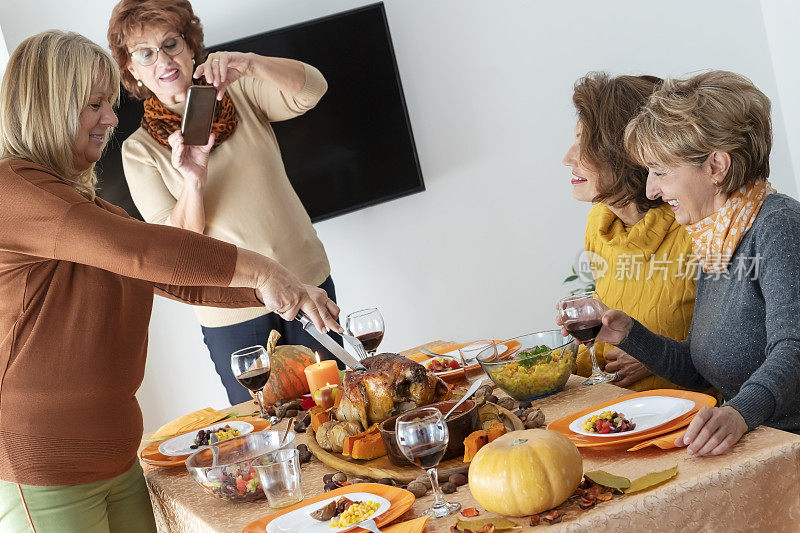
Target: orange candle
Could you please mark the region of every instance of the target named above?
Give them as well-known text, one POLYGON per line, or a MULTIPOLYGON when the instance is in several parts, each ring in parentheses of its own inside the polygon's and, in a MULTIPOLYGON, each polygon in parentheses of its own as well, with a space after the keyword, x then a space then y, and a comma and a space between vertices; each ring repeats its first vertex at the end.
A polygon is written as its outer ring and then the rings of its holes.
POLYGON ((332 360, 320 361, 318 353, 315 353, 317 362, 307 366, 304 371, 312 396, 315 391, 329 384, 334 385, 340 385, 342 384, 336 362, 332 360))

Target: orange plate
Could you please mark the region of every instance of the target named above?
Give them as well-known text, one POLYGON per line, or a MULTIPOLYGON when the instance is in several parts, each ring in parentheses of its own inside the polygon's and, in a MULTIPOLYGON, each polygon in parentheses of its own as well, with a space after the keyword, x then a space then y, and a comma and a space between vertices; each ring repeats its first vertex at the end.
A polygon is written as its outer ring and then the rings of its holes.
MULTIPOLYGON (((329 498, 340 496, 355 492, 368 492, 387 499, 390 503, 390 508, 374 520, 378 527, 382 527, 404 514, 415 503, 415 497, 411 492, 397 487, 374 483, 360 483, 339 488, 300 502, 275 513, 251 522, 243 529, 241 533, 263 533, 270 522, 280 516, 300 508, 308 506, 329 498)), ((355 528, 347 532, 365 532, 363 528, 355 528)))
POLYGON ((627 395, 610 400, 561 418, 550 423, 548 429, 560 432, 572 440, 577 447, 613 447, 628 443, 643 441, 674 430, 689 424, 697 411, 704 406, 716 406, 716 398, 702 393, 673 389, 657 389, 627 395), (575 420, 596 410, 610 406, 620 402, 646 396, 663 396, 693 400, 696 406, 687 413, 673 420, 639 434, 631 435, 620 434, 619 438, 596 437, 584 436, 576 433, 569 429, 569 425, 575 420))
MULTIPOLYGON (((161 454, 158 450, 159 445, 166 439, 162 439, 151 443, 140 451, 139 456, 140 460, 148 465, 164 467, 182 466, 190 455, 178 456, 168 456, 161 454)), ((259 417, 241 417, 218 421, 221 424, 231 421, 240 421, 247 422, 254 426, 253 432, 262 431, 271 427, 269 422, 259 417)), ((182 434, 195 432, 198 430, 193 430, 182 434)), ((179 435, 173 435, 171 438, 179 435)), ((208 425, 215 425, 216 423, 208 425)))
MULTIPOLYGON (((464 368, 444 372, 434 374, 447 382, 458 381, 464 379, 464 368)), ((454 352, 459 348, 473 343, 477 341, 468 342, 449 346, 438 347, 431 349, 432 352, 444 355, 444 354, 454 352)), ((505 342, 496 340, 495 343, 507 345, 507 351, 502 355, 506 356, 512 354, 521 347, 519 341, 513 341, 505 342)), ((434 357, 419 352, 414 354, 409 355, 408 358, 416 362, 423 364, 428 360, 434 357)), ((467 370, 476 370, 480 367, 479 363, 467 366, 467 370)), ((458 358, 457 352, 453 357, 458 358)))

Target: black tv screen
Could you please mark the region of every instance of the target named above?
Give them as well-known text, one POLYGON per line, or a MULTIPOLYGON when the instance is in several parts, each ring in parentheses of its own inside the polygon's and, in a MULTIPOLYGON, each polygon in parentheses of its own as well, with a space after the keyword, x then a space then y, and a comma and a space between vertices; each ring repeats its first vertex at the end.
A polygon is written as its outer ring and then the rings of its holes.
MULTIPOLYGON (((401 85, 383 4, 379 3, 211 47, 209 51, 225 50, 296 59, 317 67, 328 81, 328 91, 316 107, 304 115, 288 121, 272 123, 281 149, 288 176, 313 221, 318 221, 424 190, 424 185, 401 85)), ((101 197, 123 207, 132 215, 140 217, 130 197, 123 173, 120 151, 122 141, 139 127, 143 107, 123 93, 116 136, 98 165, 101 197)))

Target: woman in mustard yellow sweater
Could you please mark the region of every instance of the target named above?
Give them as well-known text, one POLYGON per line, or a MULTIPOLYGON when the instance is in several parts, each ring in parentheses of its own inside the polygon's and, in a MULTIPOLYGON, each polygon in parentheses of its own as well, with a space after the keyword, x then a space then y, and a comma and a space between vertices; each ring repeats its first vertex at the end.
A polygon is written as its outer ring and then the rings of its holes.
MULTIPOLYGON (((691 260, 691 241, 686 231, 676 221, 667 203, 649 200, 645 194, 647 169, 636 164, 625 151, 623 141, 625 127, 662 81, 654 76, 620 76, 613 78, 604 73, 591 73, 576 82, 573 97, 578 116, 574 141, 562 162, 572 170, 573 196, 580 201, 595 203, 588 216, 585 243, 586 250, 592 254, 592 268, 596 283, 596 292, 603 302, 612 308, 622 310, 656 333, 681 340, 686 338, 693 313, 697 272, 697 263, 691 260)), ((600 366, 617 375, 616 385, 639 391, 676 386, 654 375, 640 363, 624 352, 610 345, 596 345, 596 353, 600 366)), ((589 376, 592 370, 587 349, 582 349, 578 358, 578 374, 589 376)))

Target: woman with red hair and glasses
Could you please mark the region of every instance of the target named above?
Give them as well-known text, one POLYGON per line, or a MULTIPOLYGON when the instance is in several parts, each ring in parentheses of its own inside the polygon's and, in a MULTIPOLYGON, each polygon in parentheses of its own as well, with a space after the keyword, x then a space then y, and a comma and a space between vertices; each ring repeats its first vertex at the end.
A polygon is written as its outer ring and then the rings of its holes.
MULTIPOLYGON (((122 84, 134 98, 145 100, 141 127, 122 143, 123 170, 133 199, 145 221, 189 229, 260 253, 281 263, 304 283, 322 288, 335 301, 335 292, 326 252, 287 176, 271 122, 294 118, 313 108, 327 90, 327 82, 316 68, 295 60, 235 52, 216 52, 205 57, 202 27, 188 0, 121 0, 113 10, 108 31, 109 46, 121 72, 122 84), (204 83, 216 86, 218 99, 211 135, 206 146, 185 146, 179 129, 189 86, 204 83)), ((211 357, 232 404, 250 399, 248 392, 234 379, 230 364, 231 353, 244 347, 265 343, 271 330, 280 331, 283 343, 306 345, 330 360, 331 354, 303 330, 299 322, 286 322, 263 309, 226 309, 194 307, 211 357)))

